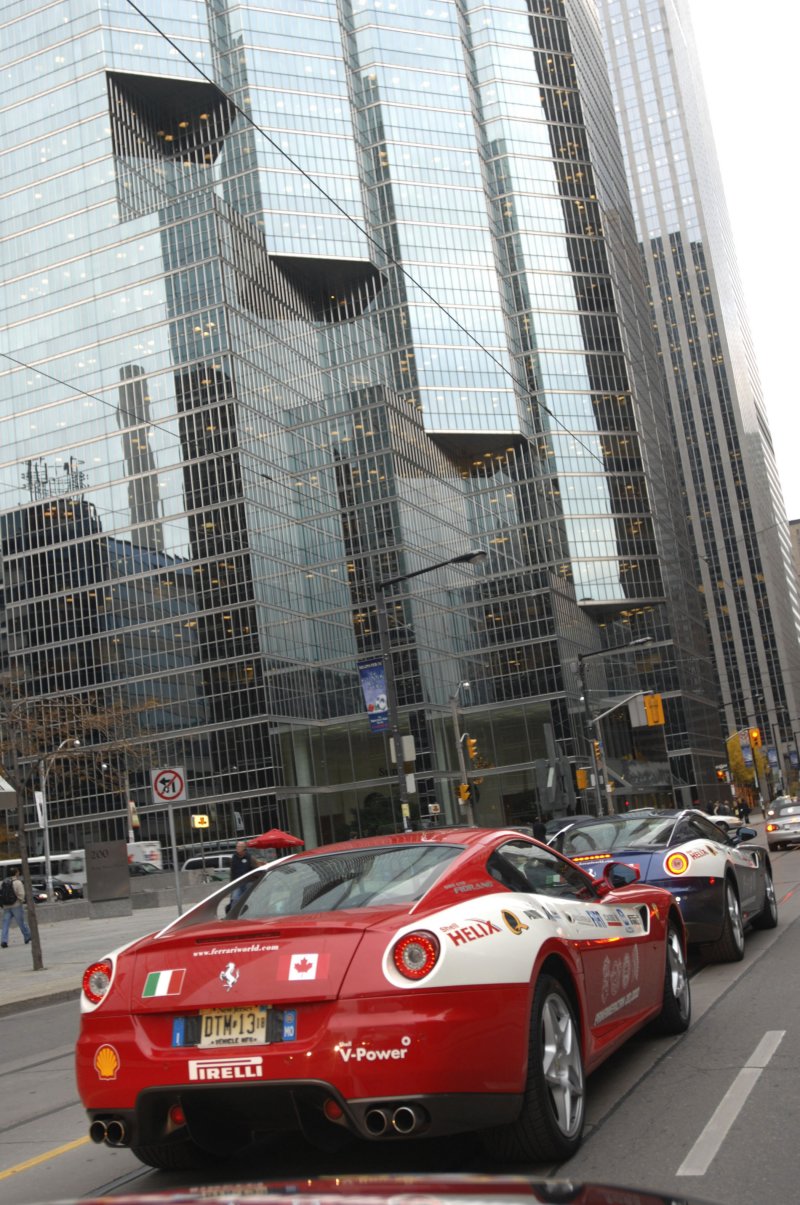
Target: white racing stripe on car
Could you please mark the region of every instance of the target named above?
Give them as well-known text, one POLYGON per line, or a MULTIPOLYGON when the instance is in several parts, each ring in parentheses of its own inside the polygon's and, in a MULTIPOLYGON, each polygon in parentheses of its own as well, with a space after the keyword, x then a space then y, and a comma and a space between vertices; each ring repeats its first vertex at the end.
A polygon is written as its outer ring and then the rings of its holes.
POLYGON ((677 1176, 700 1176, 705 1174, 719 1150, 731 1127, 741 1111, 758 1079, 776 1051, 787 1031, 767 1031, 748 1061, 740 1071, 677 1172, 677 1176))

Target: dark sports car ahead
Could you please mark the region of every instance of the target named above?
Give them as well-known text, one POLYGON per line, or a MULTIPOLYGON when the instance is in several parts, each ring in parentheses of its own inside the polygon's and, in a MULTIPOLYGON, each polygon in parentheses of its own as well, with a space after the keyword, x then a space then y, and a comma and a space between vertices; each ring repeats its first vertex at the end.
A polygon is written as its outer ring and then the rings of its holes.
POLYGON ((749 844, 757 835, 754 829, 744 827, 727 835, 697 810, 656 810, 607 817, 576 817, 565 821, 563 827, 549 838, 549 844, 592 874, 601 875, 608 860, 621 861, 637 867, 642 880, 669 889, 680 904, 689 942, 703 945, 705 956, 715 961, 738 961, 744 957, 744 930, 748 923, 759 929, 777 926, 778 913, 769 855, 765 848, 749 844))

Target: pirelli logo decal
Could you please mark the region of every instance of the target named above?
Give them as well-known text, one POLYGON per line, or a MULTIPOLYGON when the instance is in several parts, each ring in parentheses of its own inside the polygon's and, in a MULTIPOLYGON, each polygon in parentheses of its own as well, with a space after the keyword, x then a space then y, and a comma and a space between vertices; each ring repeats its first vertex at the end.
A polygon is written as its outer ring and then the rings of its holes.
POLYGON ((213 1058, 190 1060, 188 1066, 190 1081, 213 1082, 222 1082, 248 1080, 263 1078, 263 1056, 243 1056, 228 1058, 213 1058))

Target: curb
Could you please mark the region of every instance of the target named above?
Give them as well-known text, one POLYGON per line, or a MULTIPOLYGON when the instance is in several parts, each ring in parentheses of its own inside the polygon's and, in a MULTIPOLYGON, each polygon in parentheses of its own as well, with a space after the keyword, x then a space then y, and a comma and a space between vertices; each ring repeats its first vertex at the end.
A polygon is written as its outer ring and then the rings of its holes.
POLYGON ((0 1017, 6 1016, 29 1010, 79 999, 81 988, 76 988, 63 989, 0 1004, 0 1017))

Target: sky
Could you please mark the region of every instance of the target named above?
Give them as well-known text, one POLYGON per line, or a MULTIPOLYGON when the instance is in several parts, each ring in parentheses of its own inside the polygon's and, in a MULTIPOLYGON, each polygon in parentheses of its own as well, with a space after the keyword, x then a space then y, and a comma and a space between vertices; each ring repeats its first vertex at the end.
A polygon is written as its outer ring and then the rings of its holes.
POLYGON ((800 44, 800 4, 795 0, 766 0, 759 6, 748 0, 689 0, 707 99, 710 111, 766 408, 768 414, 788 519, 800 519, 800 376, 795 367, 800 334, 800 311, 796 286, 800 279, 800 161, 797 132, 797 89, 800 72, 797 49, 800 44))

